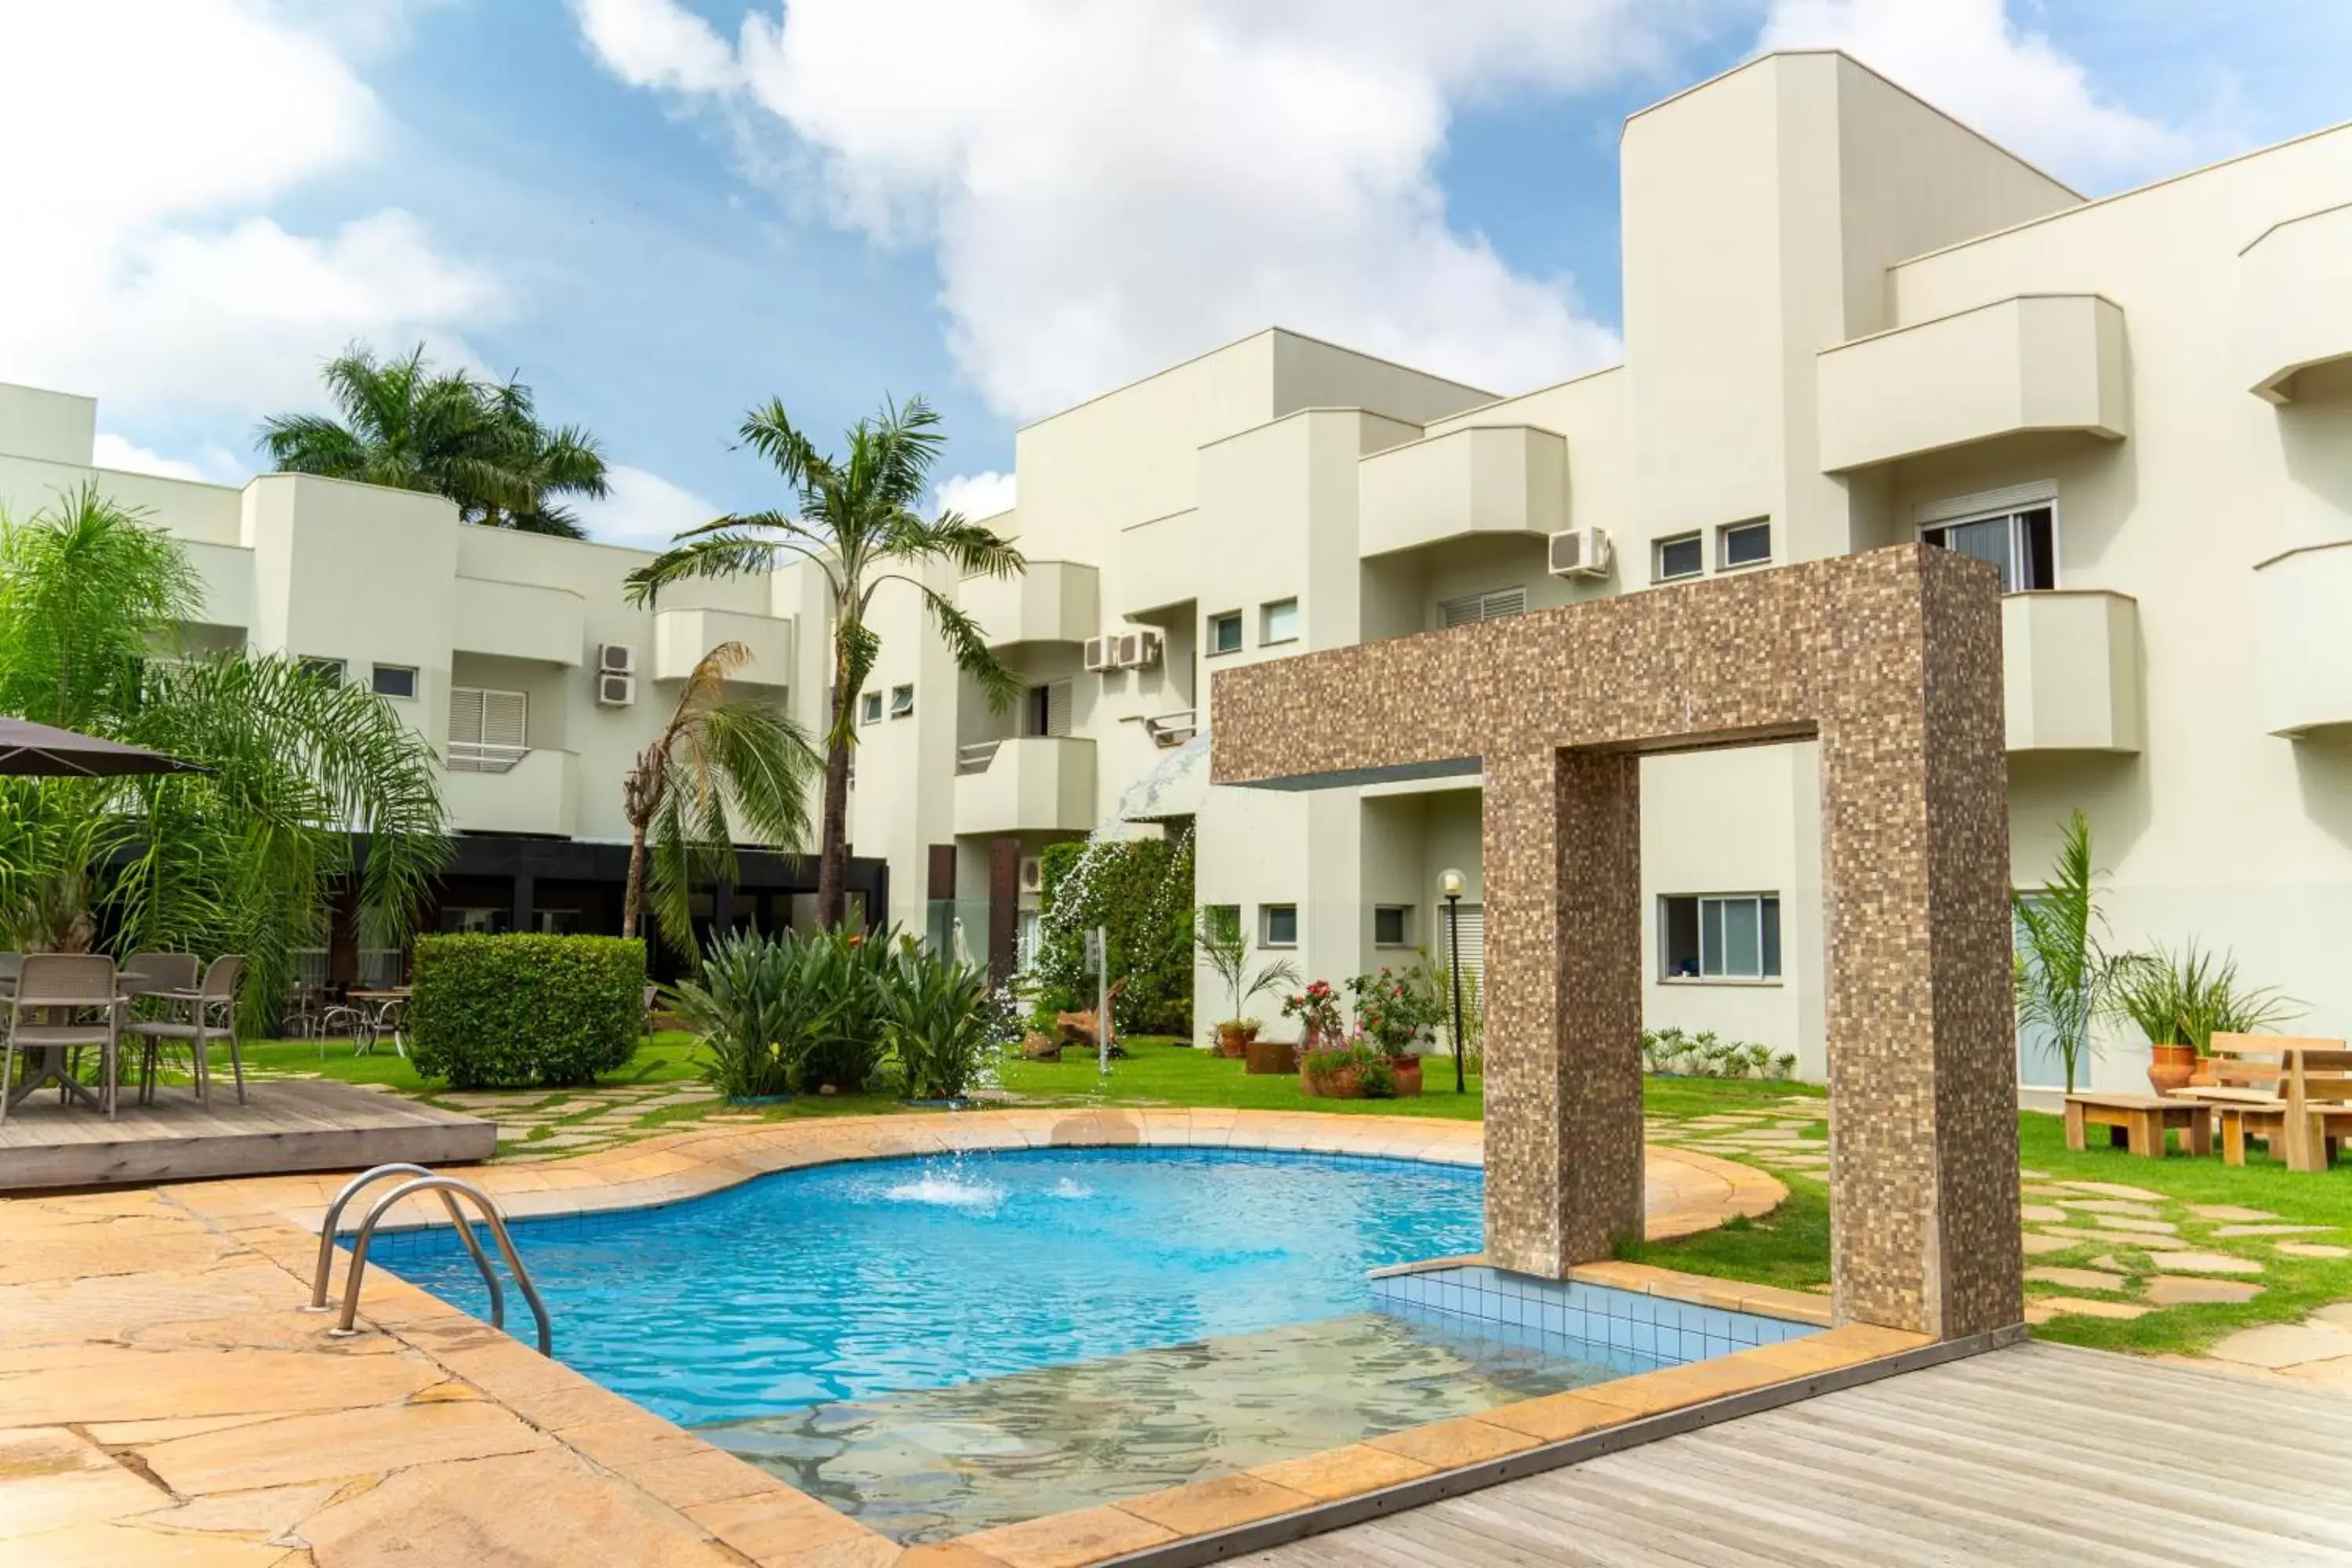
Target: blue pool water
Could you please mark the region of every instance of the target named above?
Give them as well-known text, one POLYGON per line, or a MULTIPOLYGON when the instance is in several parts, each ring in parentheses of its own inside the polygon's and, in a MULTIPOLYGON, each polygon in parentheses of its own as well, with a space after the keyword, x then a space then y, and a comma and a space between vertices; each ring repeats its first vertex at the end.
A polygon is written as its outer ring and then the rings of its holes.
MULTIPOLYGON (((553 1314, 556 1355, 577 1371, 684 1425, 737 1422, 819 1405, 924 1390, 1366 1312, 1373 1304, 1365 1271, 1383 1265, 1476 1250, 1482 1243, 1480 1170, 1396 1161, 1244 1151, 1126 1148, 1042 1150, 861 1163, 776 1173, 725 1192, 656 1210, 518 1224, 516 1241, 553 1314)), ((380 1237, 374 1257, 404 1277, 478 1314, 487 1310, 480 1282, 450 1232, 380 1237)), ((527 1310, 510 1299, 510 1327, 529 1332, 527 1310)))

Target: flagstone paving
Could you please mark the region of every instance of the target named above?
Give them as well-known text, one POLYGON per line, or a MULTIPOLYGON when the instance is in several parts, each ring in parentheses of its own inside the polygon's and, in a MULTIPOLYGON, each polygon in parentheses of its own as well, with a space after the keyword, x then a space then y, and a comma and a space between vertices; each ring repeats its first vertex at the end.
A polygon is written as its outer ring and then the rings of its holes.
MULTIPOLYGON (((0 1205, 0 1563, 37 1565, 168 1563, 206 1568, 410 1568, 440 1563, 794 1564, 850 1568, 961 1561, 991 1568, 1066 1560, 1088 1531, 1160 1541, 1230 1521, 1224 1491, 1280 1492, 1285 1508, 1392 1480, 1413 1429, 1360 1465, 1339 1454, 1312 1492, 1230 1478, 1079 1515, 1034 1521, 953 1550, 902 1550, 834 1510, 654 1416, 382 1269, 366 1278, 359 1338, 331 1337, 331 1318, 305 1312, 319 1210, 341 1177, 290 1176, 11 1199, 0 1205)), ((513 1213, 559 1213, 662 1201, 800 1164, 971 1148, 1095 1144, 1221 1144, 1369 1153, 1475 1165, 1484 1151, 1477 1124, 1378 1117, 1178 1109, 1165 1111, 1013 1111, 839 1118, 750 1127, 692 1126, 632 1148, 586 1154, 554 1171, 500 1163, 467 1171, 513 1213)), ((1671 1371, 1627 1380, 1582 1425, 1610 1425, 1710 1394, 1763 1386, 1919 1346, 1920 1336, 1852 1327, 1724 1359, 1704 1390, 1671 1371)), ((1762 1172, 1685 1152, 1658 1150, 1648 1163, 1651 1235, 1675 1235, 1770 1211, 1786 1191, 1762 1172)), ((1469 1436, 1512 1452, 1540 1438, 1472 1420, 1432 1427, 1408 1474, 1455 1463, 1469 1436)), ((1618 1288, 1712 1300, 1722 1282, 1615 1262, 1593 1269, 1618 1288)), ((1739 1304, 1827 1322, 1825 1298, 1743 1286, 1739 1304)))

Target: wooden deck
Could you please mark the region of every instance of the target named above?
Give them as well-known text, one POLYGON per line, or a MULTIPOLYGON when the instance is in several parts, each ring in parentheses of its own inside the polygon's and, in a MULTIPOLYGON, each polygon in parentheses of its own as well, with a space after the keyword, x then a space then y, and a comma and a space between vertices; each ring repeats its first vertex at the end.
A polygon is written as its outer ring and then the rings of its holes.
POLYGON ((1555 1564, 1664 1568, 1874 1564, 2307 1564, 2352 1563, 2352 1487, 2346 1483, 2342 1457, 2352 1450, 2352 1395, 2067 1347, 2025 1343, 1801 1402, 1234 1560, 1265 1568, 1424 1568, 1555 1564))
POLYGON ((366 1167, 379 1163, 460 1163, 488 1159, 496 1143, 496 1123, 420 1104, 392 1094, 330 1081, 250 1082, 247 1105, 240 1107, 224 1072, 207 1107, 197 1104, 184 1088, 163 1089, 152 1106, 133 1105, 127 1090, 114 1122, 86 1107, 61 1108, 53 1090, 43 1090, 11 1110, 0 1127, 0 1192, 366 1167))

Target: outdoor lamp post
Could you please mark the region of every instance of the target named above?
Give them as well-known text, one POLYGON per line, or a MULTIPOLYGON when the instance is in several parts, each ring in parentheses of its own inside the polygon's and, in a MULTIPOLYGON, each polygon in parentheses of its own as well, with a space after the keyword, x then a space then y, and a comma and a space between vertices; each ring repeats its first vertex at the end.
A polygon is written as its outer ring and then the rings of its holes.
POLYGON ((1466 884, 1465 877, 1459 869, 1449 868, 1441 873, 1440 885, 1448 910, 1450 956, 1449 973, 1452 994, 1453 1039, 1457 1094, 1466 1091, 1464 1060, 1465 1048, 1459 945, 1458 906, 1466 884))

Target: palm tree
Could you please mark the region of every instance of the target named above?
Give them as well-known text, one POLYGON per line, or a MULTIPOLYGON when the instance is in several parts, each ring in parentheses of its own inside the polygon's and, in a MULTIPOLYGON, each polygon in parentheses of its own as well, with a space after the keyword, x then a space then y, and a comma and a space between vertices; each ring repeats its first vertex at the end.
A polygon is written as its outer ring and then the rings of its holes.
POLYGON ((321 376, 342 417, 283 414, 263 422, 258 440, 279 470, 314 474, 442 495, 455 502, 465 521, 579 539, 585 533, 561 497, 603 497, 607 491, 604 463, 595 437, 578 426, 548 427, 538 419, 530 389, 515 380, 488 384, 461 371, 435 371, 420 345, 406 355, 382 363, 365 346, 354 345, 325 366, 321 376))
POLYGON ((2068 1093, 2074 1089, 2081 1063, 2092 1047, 2093 1025, 2116 1008, 2119 990, 2137 961, 2127 955, 2110 955, 2104 949, 2089 823, 2079 809, 2069 819, 2043 887, 2012 894, 2014 934, 2013 992, 2019 1026, 2043 1030, 2060 1057, 2068 1093))
POLYGON ((202 773, 115 780, 0 780, 0 936, 14 946, 76 952, 96 943, 101 907, 115 914, 113 943, 125 952, 167 948, 247 953, 249 1017, 272 1010, 290 982, 297 952, 321 942, 337 886, 356 881, 362 942, 397 946, 413 926, 427 885, 448 854, 433 749, 373 692, 320 680, 289 658, 236 654, 185 657, 175 645, 179 626, 198 605, 197 580, 176 544, 87 485, 20 524, 0 516, 0 710, 157 748, 200 764, 202 773))
POLYGON ((806 842, 808 786, 819 770, 816 753, 800 725, 768 701, 726 696, 725 678, 751 660, 751 651, 740 642, 726 642, 707 652, 689 674, 667 723, 637 757, 624 784, 624 807, 632 833, 622 933, 636 935, 641 912, 649 905, 667 941, 683 952, 695 952, 688 900, 691 888, 715 872, 731 870, 735 832, 728 812, 730 799, 743 825, 766 843, 794 849, 806 842))
POLYGON ((671 549, 627 579, 631 602, 648 606, 662 588, 684 579, 771 572, 793 557, 807 561, 824 576, 831 600, 833 658, 822 817, 818 920, 829 928, 843 921, 847 856, 846 802, 855 704, 881 646, 868 618, 875 594, 884 583, 904 583, 919 592, 960 668, 1001 711, 1018 699, 1021 682, 992 653, 980 628, 953 601, 915 575, 931 562, 950 562, 963 575, 1009 576, 1024 569, 1023 556, 1008 541, 950 510, 927 520, 919 510, 943 439, 936 413, 918 395, 901 405, 891 403, 848 432, 845 459, 822 454, 792 423, 777 399, 747 414, 740 437, 775 467, 792 493, 792 509, 727 516, 677 535, 671 549))

